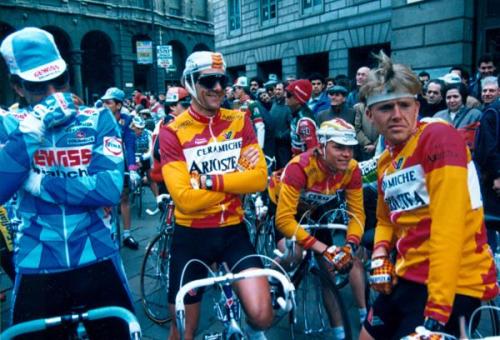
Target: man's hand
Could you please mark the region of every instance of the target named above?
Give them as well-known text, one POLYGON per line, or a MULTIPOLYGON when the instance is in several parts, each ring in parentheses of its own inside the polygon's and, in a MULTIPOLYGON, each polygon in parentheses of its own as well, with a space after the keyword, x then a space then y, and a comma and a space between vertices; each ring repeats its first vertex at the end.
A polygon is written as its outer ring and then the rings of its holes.
POLYGON ((129 175, 130 187, 131 191, 135 191, 136 188, 141 185, 141 178, 137 171, 133 170, 129 170, 129 175))
POLYGON ((257 165, 259 158, 259 150, 253 147, 250 147, 245 150, 244 150, 240 156, 238 163, 238 170, 241 171, 252 169, 257 165))
POLYGON ((353 248, 349 243, 341 247, 333 246, 328 248, 323 252, 323 256, 326 261, 330 266, 331 271, 335 270, 342 274, 344 273, 348 273, 352 267, 353 263, 353 256, 352 258, 353 248))
POLYGON ((371 272, 369 280, 372 289, 378 292, 385 294, 390 294, 392 290, 393 285, 395 285, 397 281, 397 278, 395 274, 395 270, 394 266, 389 259, 388 256, 381 256, 372 258, 371 265, 371 272))

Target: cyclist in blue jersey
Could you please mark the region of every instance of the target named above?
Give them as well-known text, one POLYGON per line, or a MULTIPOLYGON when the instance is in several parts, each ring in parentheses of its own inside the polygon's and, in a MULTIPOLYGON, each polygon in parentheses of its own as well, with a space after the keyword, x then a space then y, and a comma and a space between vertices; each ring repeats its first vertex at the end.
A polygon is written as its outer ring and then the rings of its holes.
POLYGON ((139 248, 139 244, 131 234, 130 230, 131 226, 130 204, 129 193, 140 184, 140 176, 138 173, 139 167, 136 163, 135 155, 136 151, 136 137, 135 132, 131 129, 132 119, 133 118, 129 111, 123 105, 125 94, 121 89, 114 87, 110 87, 106 92, 102 98, 104 104, 113 114, 120 128, 121 136, 123 143, 125 155, 125 171, 124 189, 121 196, 120 203, 120 209, 123 221, 123 245, 131 249, 136 250, 139 248))
MULTIPOLYGON (((16 324, 28 320, 55 316, 110 305, 121 306, 133 311, 128 284, 116 246, 111 237, 111 220, 104 207, 118 204, 123 183, 123 154, 119 129, 109 109, 98 109, 75 105, 70 91, 67 67, 59 52, 51 34, 38 28, 25 28, 6 37, 0 46, 0 51, 7 64, 15 89, 29 104, 23 112, 0 112, 0 171, 0 204, 4 203, 17 191, 19 195, 18 213, 22 221, 15 242, 15 259, 16 275, 12 303, 12 321, 16 324)), ((123 338, 127 332, 119 322, 110 319, 86 324, 90 338, 123 338)), ((50 334, 48 338, 67 338, 66 330, 62 329, 50 334)))

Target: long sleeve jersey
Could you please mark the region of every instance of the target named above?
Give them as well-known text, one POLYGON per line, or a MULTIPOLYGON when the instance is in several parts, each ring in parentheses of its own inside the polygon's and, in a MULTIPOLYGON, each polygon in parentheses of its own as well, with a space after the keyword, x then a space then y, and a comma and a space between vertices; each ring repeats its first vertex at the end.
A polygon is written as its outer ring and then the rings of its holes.
POLYGON ((0 125, 0 136, 4 145, 0 152, 0 178, 4 181, 0 189, 2 200, 18 190, 30 170, 42 175, 40 194, 36 196, 22 189, 19 192, 18 213, 22 221, 16 240, 15 251, 16 271, 23 273, 47 273, 68 270, 115 255, 118 251, 111 237, 111 220, 103 207, 118 204, 123 184, 123 153, 119 130, 114 118, 109 110, 74 106, 70 93, 57 93, 46 98, 23 115, 17 114, 17 119, 13 121, 11 115, 3 113, 1 117, 4 123, 0 125), (63 126, 50 129, 44 133, 42 140, 34 148, 29 134, 19 132, 19 128, 23 123, 18 120, 31 119, 40 111, 67 110, 77 111, 74 118, 63 126), (18 145, 15 154, 9 154, 9 149, 19 136, 26 140, 18 145), (13 179, 16 175, 21 181, 13 179))
POLYGON ((281 178, 276 216, 276 227, 287 237, 296 236, 297 241, 305 248, 310 248, 317 240, 299 225, 296 218, 298 203, 305 203, 309 208, 318 207, 334 199, 339 192, 345 190, 348 211, 357 217, 360 223, 355 218, 351 218, 348 225, 347 241, 358 244, 362 235, 365 218, 363 206, 363 196, 361 172, 356 161, 351 160, 346 171, 332 174, 315 154, 315 150, 309 150, 292 159, 286 167, 281 178))
POLYGON ((396 275, 407 280, 428 285, 428 298, 424 314, 444 323, 448 321, 456 293, 487 300, 495 297, 498 293, 495 265, 487 241, 477 174, 468 151, 462 138, 453 127, 445 123, 435 122, 433 123, 419 123, 416 133, 402 146, 388 148, 381 156, 378 163, 378 187, 377 224, 375 238, 375 248, 382 246, 389 249, 395 244, 397 250, 396 275))
POLYGON ((165 127, 160 130, 160 148, 162 164, 162 172, 165 183, 175 203, 175 213, 176 223, 182 226, 197 228, 205 228, 224 227, 239 224, 243 219, 243 212, 240 195, 264 190, 267 182, 267 170, 264 155, 257 142, 250 119, 246 117, 244 112, 222 109, 213 117, 208 118, 194 111, 192 107, 174 119, 165 127), (259 161, 254 168, 243 171, 238 171, 238 163, 242 152, 251 146, 259 151, 259 161), (195 173, 212 175, 213 185, 211 190, 194 189, 190 183, 190 174, 195 173))

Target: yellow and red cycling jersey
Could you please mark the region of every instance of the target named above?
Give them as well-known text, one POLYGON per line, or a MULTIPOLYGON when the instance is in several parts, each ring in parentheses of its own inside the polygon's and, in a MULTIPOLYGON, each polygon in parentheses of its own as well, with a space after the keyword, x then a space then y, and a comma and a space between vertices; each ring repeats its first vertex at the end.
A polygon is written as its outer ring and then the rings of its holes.
POLYGON ((295 234, 297 240, 305 249, 310 248, 317 240, 299 225, 296 218, 299 202, 310 207, 318 207, 335 198, 339 191, 345 190, 345 194, 348 211, 357 217, 360 223, 354 218, 350 218, 347 234, 347 241, 358 244, 362 235, 365 219, 365 215, 363 207, 363 197, 361 172, 356 161, 351 160, 346 171, 333 174, 316 154, 316 150, 311 149, 294 157, 286 166, 279 183, 273 182, 273 189, 279 192, 279 196, 276 214, 276 225, 279 231, 287 237, 291 237, 295 234), (279 184, 279 189, 275 186, 279 184))
POLYGON ((175 203, 175 216, 177 224, 195 228, 204 228, 223 227, 241 223, 243 219, 243 211, 241 203, 240 194, 251 193, 264 190, 267 182, 267 170, 264 156, 257 142, 252 124, 244 112, 222 109, 212 118, 208 118, 196 112, 190 107, 160 131, 160 151, 162 163, 162 172, 165 183, 175 203), (250 147, 259 149, 259 159, 255 167, 242 172, 238 171, 238 164, 242 151, 250 147), (212 190, 193 189, 190 182, 190 174, 195 172, 200 174, 212 174, 213 184, 212 190))
POLYGON ((375 248, 382 246, 389 250, 395 245, 397 250, 396 275, 405 279, 427 285, 429 293, 424 315, 444 323, 448 321, 451 311, 455 294, 461 294, 485 300, 493 298, 498 294, 495 265, 487 240, 477 173, 463 139, 452 126, 442 122, 419 123, 417 131, 405 145, 386 148, 378 162, 378 190, 377 223, 375 238, 375 248))

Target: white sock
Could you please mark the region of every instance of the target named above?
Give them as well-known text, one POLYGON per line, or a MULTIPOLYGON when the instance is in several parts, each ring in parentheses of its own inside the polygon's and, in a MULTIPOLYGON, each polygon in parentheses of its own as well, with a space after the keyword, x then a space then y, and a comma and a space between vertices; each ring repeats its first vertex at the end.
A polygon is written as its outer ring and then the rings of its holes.
POLYGON ((124 231, 123 229, 123 237, 126 238, 130 236, 131 234, 130 230, 129 229, 125 229, 124 231))
POLYGON ((333 327, 333 332, 335 340, 336 339, 345 339, 345 333, 344 328, 343 326, 339 326, 337 327, 333 327))
POLYGON ((358 308, 360 321, 360 325, 361 323, 362 325, 365 320, 367 315, 367 309, 365 308, 358 308))

